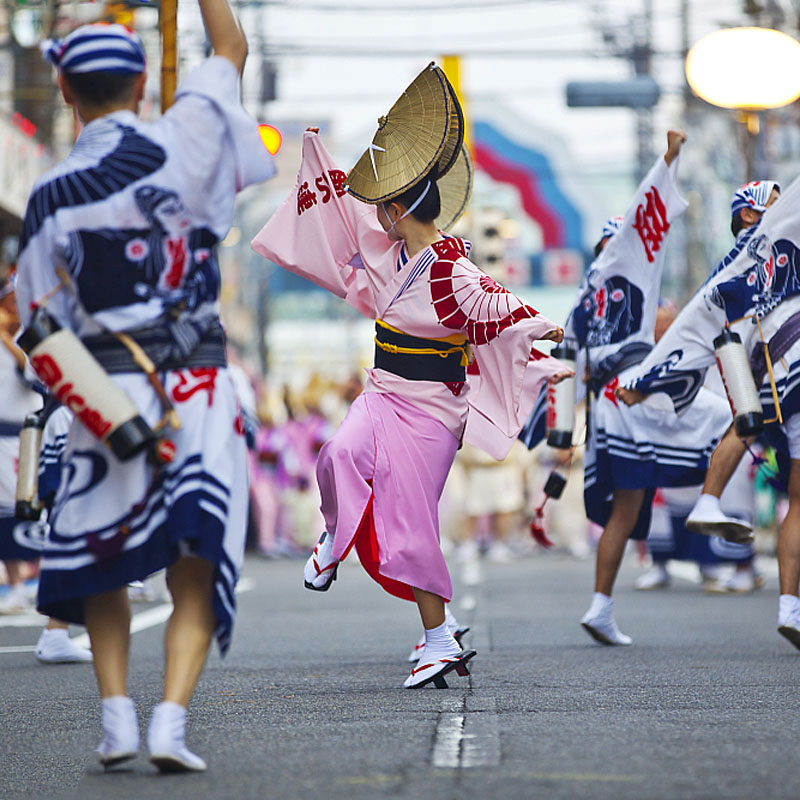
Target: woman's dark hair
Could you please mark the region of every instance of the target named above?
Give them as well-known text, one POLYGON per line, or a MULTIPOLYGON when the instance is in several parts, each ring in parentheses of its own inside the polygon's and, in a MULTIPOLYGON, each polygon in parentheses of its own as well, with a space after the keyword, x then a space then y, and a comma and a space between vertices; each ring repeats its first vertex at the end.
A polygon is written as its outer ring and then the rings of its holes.
POLYGON ((83 73, 64 73, 63 78, 78 102, 95 107, 104 107, 116 102, 127 100, 131 95, 139 75, 135 74, 100 71, 83 73))
POLYGON ((407 208, 411 207, 425 190, 430 179, 430 187, 422 200, 411 213, 416 220, 423 223, 433 222, 441 213, 441 203, 439 191, 435 178, 422 180, 398 196, 391 198, 391 201, 400 203, 407 208))
POLYGON ((739 232, 746 226, 741 216, 741 211, 739 210, 732 216, 731 225, 731 231, 734 237, 737 237, 739 232))
POLYGON ((602 237, 597 243, 594 248, 594 257, 595 259, 599 256, 603 249, 603 244, 609 237, 602 237))

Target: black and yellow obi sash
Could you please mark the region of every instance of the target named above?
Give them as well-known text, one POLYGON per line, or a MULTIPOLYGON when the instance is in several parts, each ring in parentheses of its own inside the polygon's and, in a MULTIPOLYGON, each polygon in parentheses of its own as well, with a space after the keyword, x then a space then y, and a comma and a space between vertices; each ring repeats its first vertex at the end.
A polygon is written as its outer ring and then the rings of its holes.
POLYGON ((376 323, 375 352, 375 367, 386 370, 409 380, 422 380, 448 382, 464 382, 466 378, 466 369, 470 359, 468 339, 462 334, 456 334, 440 339, 421 338, 410 335, 378 319, 376 323))

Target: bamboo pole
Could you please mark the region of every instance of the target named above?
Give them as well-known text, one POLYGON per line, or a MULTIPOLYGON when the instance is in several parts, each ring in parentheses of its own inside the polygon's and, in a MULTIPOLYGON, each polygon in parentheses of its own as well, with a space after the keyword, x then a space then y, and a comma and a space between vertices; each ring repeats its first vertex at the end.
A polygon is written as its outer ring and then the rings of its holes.
POLYGON ((173 103, 177 84, 177 0, 161 0, 159 12, 159 18, 161 34, 162 51, 161 80, 160 92, 161 96, 161 112, 165 112, 173 103))

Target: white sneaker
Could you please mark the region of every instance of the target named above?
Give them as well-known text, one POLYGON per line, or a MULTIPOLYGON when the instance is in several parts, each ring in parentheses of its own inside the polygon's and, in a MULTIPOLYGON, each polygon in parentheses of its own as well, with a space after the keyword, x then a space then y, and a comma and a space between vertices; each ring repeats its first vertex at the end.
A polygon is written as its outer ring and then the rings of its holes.
POLYGON ((590 636, 600 643, 608 645, 626 646, 632 644, 632 638, 622 633, 619 629, 613 617, 613 600, 596 592, 591 605, 580 623, 590 636))
POLYGON ((657 564, 637 578, 634 584, 635 589, 645 591, 669 588, 671 580, 665 566, 661 564, 657 564))
POLYGON ((100 763, 107 768, 134 758, 138 754, 139 742, 139 732, 134 703, 131 698, 123 696, 113 696, 102 700, 102 724, 105 737, 96 749, 100 763))
POLYGON ((164 700, 155 707, 148 727, 147 742, 151 761, 162 773, 177 772, 203 772, 207 767, 203 759, 190 751, 185 744, 186 709, 178 704, 164 700))
POLYGON ((39 662, 46 663, 89 663, 93 661, 92 651, 78 645, 70 639, 66 629, 43 629, 36 646, 36 657, 39 662))
POLYGON ((752 526, 745 521, 737 518, 727 516, 722 510, 719 504, 719 500, 711 495, 703 494, 698 500, 686 520, 685 527, 692 532, 707 535, 717 536, 732 542, 745 544, 753 542, 754 538, 752 526))
POLYGON ((9 588, 8 594, 0 600, 0 614, 5 615, 11 615, 23 613, 33 610, 33 604, 26 594, 23 584, 18 584, 9 588))
POLYGON ((333 559, 332 552, 334 538, 324 531, 304 567, 304 584, 306 588, 316 591, 327 591, 337 576, 339 562, 333 559))

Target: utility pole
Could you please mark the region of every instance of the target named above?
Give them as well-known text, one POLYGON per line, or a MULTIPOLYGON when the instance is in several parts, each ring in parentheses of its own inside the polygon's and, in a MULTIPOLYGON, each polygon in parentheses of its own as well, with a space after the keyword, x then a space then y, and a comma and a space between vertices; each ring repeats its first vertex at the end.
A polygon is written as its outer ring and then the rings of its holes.
MULTIPOLYGON (((635 32, 631 56, 636 76, 642 76, 651 77, 652 55, 653 0, 644 0, 644 13, 640 24, 635 32)), ((638 108, 636 112, 637 120, 637 173, 636 178, 637 184, 643 179, 649 170, 653 159, 652 147, 653 129, 653 114, 651 108, 638 108)))

